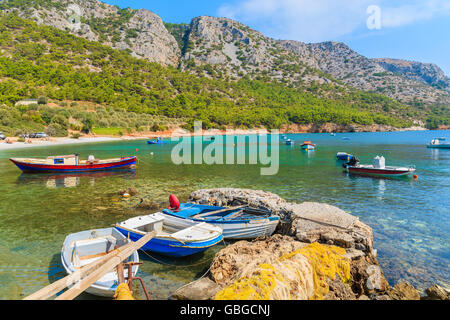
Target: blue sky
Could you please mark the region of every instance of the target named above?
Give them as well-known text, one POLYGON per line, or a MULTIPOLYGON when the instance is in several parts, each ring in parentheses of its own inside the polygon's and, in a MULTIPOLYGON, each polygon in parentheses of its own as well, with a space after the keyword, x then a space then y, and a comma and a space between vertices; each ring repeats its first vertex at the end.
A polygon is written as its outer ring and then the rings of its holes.
POLYGON ((305 42, 342 41, 361 54, 370 58, 385 57, 435 63, 444 70, 447 76, 450 76, 450 0, 252 0, 198 0, 192 1, 176 0, 106 0, 104 2, 125 8, 130 7, 134 9, 144 8, 156 12, 165 22, 182 23, 189 23, 192 18, 202 15, 207 15, 219 17, 225 16, 243 23, 261 32, 267 36, 278 39, 297 40, 305 42))

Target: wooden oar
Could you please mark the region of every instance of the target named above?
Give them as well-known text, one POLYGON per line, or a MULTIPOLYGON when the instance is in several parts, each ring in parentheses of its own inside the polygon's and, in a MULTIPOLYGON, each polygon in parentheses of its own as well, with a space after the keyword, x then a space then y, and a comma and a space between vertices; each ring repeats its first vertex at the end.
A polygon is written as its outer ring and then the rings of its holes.
POLYGON ((131 242, 109 253, 100 259, 89 264, 69 275, 32 294, 23 299, 26 300, 45 300, 53 296, 65 288, 79 281, 79 283, 74 285, 72 288, 65 292, 63 298, 68 299, 73 299, 104 275, 110 271, 120 263, 127 258, 153 238, 157 234, 154 232, 148 234, 136 242, 131 242), (114 259, 114 263, 118 260, 113 258, 117 258, 121 259, 119 262, 111 267, 109 262, 114 259), (84 290, 71 290, 74 289, 81 289, 83 286, 84 290), (90 277, 93 273, 95 277, 90 277))
POLYGON ((243 206, 232 207, 221 209, 222 210, 213 211, 201 214, 196 215, 190 218, 194 218, 195 219, 205 217, 211 215, 228 211, 230 211, 243 208, 249 206, 247 205, 241 205, 243 206))

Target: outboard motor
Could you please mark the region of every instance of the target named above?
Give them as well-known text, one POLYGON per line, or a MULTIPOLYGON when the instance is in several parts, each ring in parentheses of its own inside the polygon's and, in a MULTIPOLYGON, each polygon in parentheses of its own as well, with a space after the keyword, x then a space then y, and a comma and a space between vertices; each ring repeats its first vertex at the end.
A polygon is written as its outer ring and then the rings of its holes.
POLYGON ((360 160, 355 156, 353 156, 351 160, 347 163, 342 166, 345 168, 347 168, 347 166, 358 166, 360 162, 360 160))

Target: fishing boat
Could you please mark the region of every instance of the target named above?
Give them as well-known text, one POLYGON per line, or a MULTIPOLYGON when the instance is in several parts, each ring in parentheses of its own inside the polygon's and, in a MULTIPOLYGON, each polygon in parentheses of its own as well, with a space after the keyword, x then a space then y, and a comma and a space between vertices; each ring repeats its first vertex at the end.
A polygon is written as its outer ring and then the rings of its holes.
POLYGON ((156 236, 143 246, 140 250, 154 252, 162 255, 174 257, 183 257, 202 252, 219 243, 223 240, 222 230, 218 227, 202 222, 189 222, 180 227, 180 225, 174 225, 173 222, 161 213, 156 213, 151 215, 136 217, 120 223, 117 223, 115 227, 124 235, 134 241, 136 241, 143 237, 146 233, 156 231, 156 236))
POLYGON ((294 145, 294 140, 288 139, 286 141, 285 139, 285 144, 288 145, 294 145))
POLYGON ((159 138, 155 140, 148 140, 147 143, 148 144, 154 145, 159 144, 166 144, 166 142, 159 138))
POLYGON ((271 236, 274 232, 279 222, 280 217, 275 215, 268 211, 252 208, 245 206, 230 208, 221 207, 188 203, 183 203, 177 208, 164 209, 163 212, 168 221, 178 228, 181 229, 193 222, 205 222, 221 228, 225 239, 253 239, 262 236, 271 236))
POLYGON ((128 157, 124 157, 113 159, 102 160, 96 159, 93 155, 89 156, 88 160, 80 160, 78 154, 74 155, 56 156, 50 156, 45 159, 23 158, 11 158, 10 160, 20 169, 24 172, 34 173, 41 172, 49 172, 53 173, 58 172, 86 172, 99 171, 123 169, 134 167, 137 161, 137 156, 128 157))
MULTIPOLYGON (((116 246, 119 248, 130 242, 124 235, 114 228, 109 228, 105 229, 90 230, 72 234, 66 237, 61 252, 61 258, 62 264, 67 274, 71 274, 82 267, 100 259, 111 251, 115 250, 116 246)), ((96 296, 109 297, 113 297, 119 283, 118 275, 116 269, 103 276, 85 291, 96 296)), ((140 259, 136 250, 125 262, 131 262, 138 263, 140 259)), ((138 264, 132 267, 132 275, 135 276, 138 271, 138 264)), ((128 279, 128 270, 124 269, 124 277, 128 279)))
POLYGON ((372 165, 363 165, 359 164, 359 160, 355 157, 352 158, 349 163, 343 165, 346 171, 352 174, 365 175, 383 177, 404 177, 412 175, 416 170, 414 166, 405 167, 389 166, 385 166, 385 157, 375 157, 372 165))
POLYGON ((429 145, 426 146, 429 148, 449 148, 450 150, 450 143, 446 143, 442 141, 446 141, 446 138, 440 137, 442 138, 436 138, 431 141, 429 145))
POLYGON ((304 150, 315 150, 316 145, 311 143, 311 141, 306 141, 302 144, 301 148, 304 150))
POLYGON ((353 155, 348 153, 342 152, 338 152, 336 156, 338 160, 343 160, 348 162, 349 161, 353 158, 353 155))

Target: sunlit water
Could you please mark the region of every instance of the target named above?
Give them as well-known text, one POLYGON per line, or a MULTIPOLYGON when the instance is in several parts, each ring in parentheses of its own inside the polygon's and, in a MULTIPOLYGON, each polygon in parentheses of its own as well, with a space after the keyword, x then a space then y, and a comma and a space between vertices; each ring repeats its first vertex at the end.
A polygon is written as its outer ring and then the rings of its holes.
MULTIPOLYGON (((319 134, 287 135, 297 141, 295 146, 280 145, 280 170, 275 176, 260 176, 261 165, 174 165, 171 160, 172 143, 165 145, 147 145, 145 140, 134 141, 22 149, 0 152, 0 222, 0 299, 20 299, 65 275, 60 259, 60 252, 63 241, 68 234, 89 229, 108 227, 116 222, 147 213, 134 209, 142 196, 164 206, 172 192, 185 201, 192 191, 203 188, 230 187, 268 190, 292 202, 316 201, 335 205, 356 216, 373 228, 379 261, 391 285, 403 278, 422 289, 434 283, 446 286, 450 284, 449 266, 450 256, 450 150, 427 149, 426 145, 433 137, 450 136, 447 131, 427 132, 373 133, 319 134), (77 153, 85 159, 92 153, 99 159, 136 154, 140 160, 136 172, 102 173, 82 175, 37 175, 23 174, 7 159, 11 157, 41 157, 77 153), (343 172, 342 163, 335 161, 336 152, 353 152, 364 163, 371 163, 376 154, 385 156, 389 165, 409 166, 414 164, 417 168, 418 180, 398 180, 351 176, 343 172), (121 199, 117 192, 132 186, 139 191, 139 195, 127 201, 121 199), (319 145, 314 152, 301 151, 298 143, 308 139, 319 145)), ((138 274, 143 278, 152 299, 166 299, 177 288, 201 276, 206 272, 213 257, 224 245, 209 249, 203 254, 177 260, 139 253, 144 263, 138 274)), ((84 293, 80 298, 96 298, 84 293)), ((143 298, 142 291, 136 288, 139 297, 143 298)))

